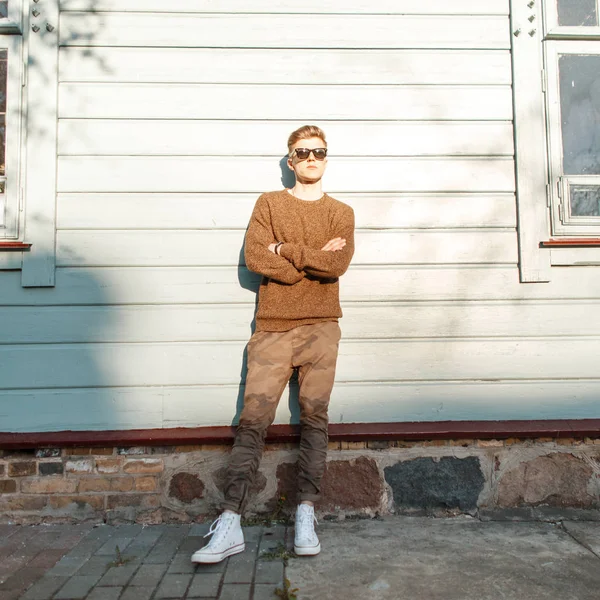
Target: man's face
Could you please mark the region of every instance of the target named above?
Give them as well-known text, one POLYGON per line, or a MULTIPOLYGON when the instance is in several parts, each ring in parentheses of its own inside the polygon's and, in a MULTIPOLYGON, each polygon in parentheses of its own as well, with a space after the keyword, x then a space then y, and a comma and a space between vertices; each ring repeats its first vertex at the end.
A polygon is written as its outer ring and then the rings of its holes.
POLYGON ((288 165, 290 169, 294 171, 297 181, 304 183, 314 183, 320 180, 324 173, 328 159, 321 160, 317 160, 311 151, 307 159, 300 160, 294 151, 297 148, 315 149, 313 148, 325 148, 325 143, 319 137, 312 138, 300 140, 292 146, 292 155, 288 160, 288 165))

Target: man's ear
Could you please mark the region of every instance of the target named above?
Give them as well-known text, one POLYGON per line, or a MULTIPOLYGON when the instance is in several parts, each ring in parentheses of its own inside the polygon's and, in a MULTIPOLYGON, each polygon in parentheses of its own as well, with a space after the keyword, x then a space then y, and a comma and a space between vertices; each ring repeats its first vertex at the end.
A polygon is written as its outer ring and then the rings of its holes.
POLYGON ((288 168, 293 171, 293 166, 292 159, 290 158, 288 158, 287 161, 288 168))

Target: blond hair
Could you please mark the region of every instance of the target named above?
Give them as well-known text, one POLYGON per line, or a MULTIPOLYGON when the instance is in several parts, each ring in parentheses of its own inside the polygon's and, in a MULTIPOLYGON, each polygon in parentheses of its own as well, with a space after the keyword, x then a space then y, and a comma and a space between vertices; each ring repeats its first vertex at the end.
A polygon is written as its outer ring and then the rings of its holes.
POLYGON ((288 153, 292 153, 292 146, 300 140, 314 138, 318 138, 322 140, 326 148, 327 144, 324 131, 316 125, 304 125, 291 133, 288 139, 288 153))

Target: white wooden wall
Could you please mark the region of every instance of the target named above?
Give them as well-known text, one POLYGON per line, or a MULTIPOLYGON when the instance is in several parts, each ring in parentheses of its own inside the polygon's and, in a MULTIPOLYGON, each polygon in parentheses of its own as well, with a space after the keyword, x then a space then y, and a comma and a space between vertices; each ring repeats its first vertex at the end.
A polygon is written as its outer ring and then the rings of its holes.
MULTIPOLYGON (((316 122, 327 132, 331 156, 324 189, 354 207, 357 219, 357 248, 353 266, 342 280, 343 338, 331 411, 332 422, 599 417, 597 351, 600 338, 600 269, 558 267, 549 284, 520 284, 518 276, 512 122, 510 42, 508 0, 304 0, 241 0, 63 0, 60 24, 57 272, 55 289, 21 289, 18 272, 0 272, 0 430, 20 431, 221 425, 231 423, 242 388, 243 354, 254 313, 257 278, 241 264, 241 247, 250 212, 260 191, 282 188, 280 163, 288 134, 299 125, 316 122)), ((287 423, 290 411, 285 397, 276 420, 287 423)))

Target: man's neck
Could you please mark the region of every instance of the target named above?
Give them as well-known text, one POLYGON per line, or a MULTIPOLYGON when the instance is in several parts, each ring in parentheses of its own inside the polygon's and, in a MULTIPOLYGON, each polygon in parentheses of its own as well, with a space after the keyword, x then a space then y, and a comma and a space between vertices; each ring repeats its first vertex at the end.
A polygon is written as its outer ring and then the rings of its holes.
POLYGON ((323 195, 321 180, 314 183, 304 183, 298 180, 292 189, 290 190, 293 196, 299 199, 309 201, 315 201, 321 199, 323 195))

